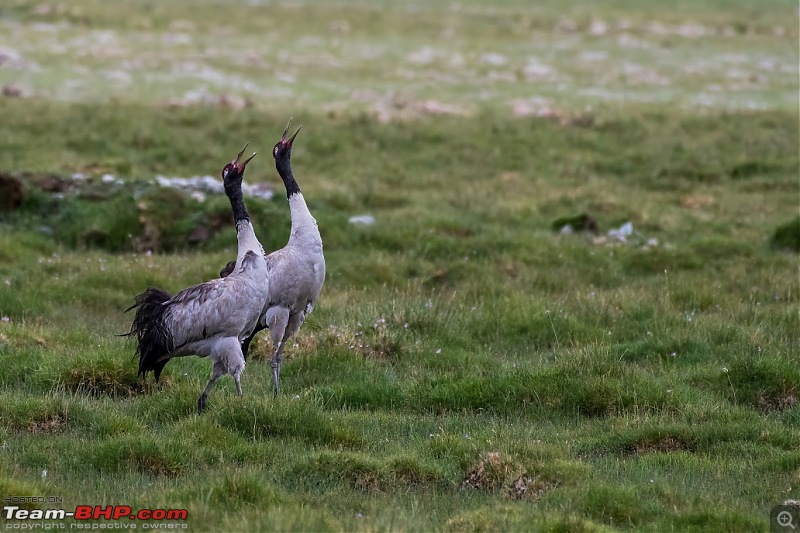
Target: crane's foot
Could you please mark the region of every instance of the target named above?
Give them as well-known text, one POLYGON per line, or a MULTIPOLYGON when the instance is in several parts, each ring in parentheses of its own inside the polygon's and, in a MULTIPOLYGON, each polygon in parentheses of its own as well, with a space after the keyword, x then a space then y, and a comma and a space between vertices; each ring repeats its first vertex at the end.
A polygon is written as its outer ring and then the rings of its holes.
POLYGON ((197 404, 197 410, 198 414, 202 414, 204 412, 206 405, 206 395, 205 393, 200 396, 200 397, 197 404))

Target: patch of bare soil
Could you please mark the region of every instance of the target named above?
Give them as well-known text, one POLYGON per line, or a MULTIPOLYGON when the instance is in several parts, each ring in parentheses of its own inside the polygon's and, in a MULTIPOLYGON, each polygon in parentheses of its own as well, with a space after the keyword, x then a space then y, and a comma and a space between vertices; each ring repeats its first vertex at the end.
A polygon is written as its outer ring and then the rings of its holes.
POLYGON ((523 475, 518 477, 511 482, 507 492, 508 497, 515 500, 519 500, 538 501, 544 494, 556 487, 555 483, 545 481, 534 476, 528 475, 523 475))
POLYGON ((503 456, 498 452, 487 452, 481 457, 477 463, 469 468, 462 483, 462 487, 489 491, 493 491, 501 487, 504 483, 505 479, 511 475, 514 468, 513 463, 507 458, 503 456))
MULTIPOLYGON (((88 393, 93 396, 132 397, 140 394, 149 392, 156 386, 152 380, 140 380, 134 375, 119 376, 113 375, 109 371, 76 368, 72 368, 64 380, 66 385, 70 390, 88 393)), ((162 376, 157 387, 167 387, 171 382, 170 376, 162 376)))
POLYGON ((67 418, 63 413, 59 413, 59 414, 48 416, 42 419, 38 419, 31 420, 27 428, 27 432, 34 434, 40 434, 55 433, 61 431, 66 426, 67 418))
POLYGON ((762 394, 758 400, 758 407, 764 412, 769 412, 782 411, 790 408, 799 403, 799 401, 796 387, 791 387, 791 388, 784 390, 780 393, 768 394, 762 394))
POLYGON ((177 465, 171 464, 162 457, 147 455, 138 459, 137 464, 137 468, 142 472, 154 476, 164 476, 168 477, 175 476, 180 473, 180 469, 177 465))
POLYGON ((636 444, 633 453, 639 455, 649 453, 661 453, 687 450, 687 445, 680 439, 672 436, 668 436, 657 439, 646 439, 636 444))

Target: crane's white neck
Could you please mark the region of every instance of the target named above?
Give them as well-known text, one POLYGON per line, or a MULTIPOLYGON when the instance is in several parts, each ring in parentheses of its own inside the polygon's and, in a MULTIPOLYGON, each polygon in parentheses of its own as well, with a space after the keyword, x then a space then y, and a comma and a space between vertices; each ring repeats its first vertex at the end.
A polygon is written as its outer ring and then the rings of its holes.
POLYGON ((251 221, 248 219, 243 219, 236 222, 238 247, 237 256, 237 270, 241 263, 242 259, 248 251, 252 251, 258 255, 263 257, 265 254, 262 246, 255 234, 251 221))
POLYGON ((318 228, 318 224, 311 214, 301 192, 296 192, 290 196, 288 200, 290 209, 291 221, 291 231, 289 244, 309 241, 322 243, 318 228))

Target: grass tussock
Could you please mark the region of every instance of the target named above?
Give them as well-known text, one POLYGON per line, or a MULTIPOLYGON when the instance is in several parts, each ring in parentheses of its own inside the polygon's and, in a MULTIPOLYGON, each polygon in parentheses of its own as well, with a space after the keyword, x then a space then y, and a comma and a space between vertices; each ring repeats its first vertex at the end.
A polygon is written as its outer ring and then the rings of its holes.
POLYGON ((153 387, 148 387, 139 380, 129 378, 122 380, 115 378, 111 373, 101 370, 71 369, 68 375, 63 376, 64 383, 67 389, 81 393, 86 393, 93 396, 106 395, 114 397, 128 397, 143 393, 153 387))
POLYGON ((737 359, 731 362, 729 367, 724 367, 696 378, 698 385, 709 388, 736 405, 745 405, 766 414, 792 409, 798 402, 797 394, 800 389, 800 373, 795 365, 787 359, 753 356, 737 359))
POLYGON ((192 454, 189 447, 175 442, 158 442, 152 437, 128 437, 98 443, 91 447, 87 457, 88 464, 99 471, 111 471, 123 473, 135 472, 153 477, 172 477, 184 472, 191 467, 192 454))
POLYGON ((496 451, 482 453, 476 463, 469 466, 461 483, 462 489, 483 491, 491 493, 502 491, 503 495, 511 500, 536 502, 541 499, 545 494, 559 486, 559 476, 555 473, 558 467, 542 468, 526 466, 516 457, 496 451))
POLYGON ((792 251, 796 253, 800 252, 800 215, 792 220, 776 228, 771 240, 773 247, 786 250, 792 251))
POLYGON ((632 489, 624 487, 599 485, 591 487, 581 493, 577 504, 583 511, 596 520, 611 526, 626 528, 639 525, 646 521, 649 510, 643 507, 632 489))
POLYGON ((66 427, 70 416, 68 405, 60 399, 54 398, 21 398, 5 397, 0 413, 0 418, 4 427, 35 434, 58 433, 66 427))
POLYGON ((443 472, 437 467, 410 456, 401 456, 389 457, 382 461, 374 460, 362 453, 348 452, 321 453, 296 466, 291 473, 305 484, 321 483, 328 485, 342 484, 368 494, 379 494, 389 492, 406 492, 410 490, 421 490, 431 488, 447 490, 448 485, 445 481, 443 472))
POLYGON ((39 495, 40 488, 32 483, 28 483, 9 477, 0 477, 0 492, 20 497, 19 501, 13 503, 20 508, 29 510, 39 508, 39 504, 35 501, 26 499, 26 497, 34 497, 39 495))
POLYGON ((364 441, 361 435, 344 425, 335 423, 331 416, 326 416, 316 403, 308 399, 292 398, 283 399, 279 402, 261 398, 248 401, 248 405, 225 406, 217 412, 216 421, 220 426, 231 430, 248 439, 256 440, 282 438, 300 439, 309 443, 329 446, 356 447, 363 445, 364 441))
POLYGON ((265 486, 264 480, 251 474, 234 474, 225 477, 222 481, 212 486, 211 490, 208 494, 208 499, 212 504, 222 507, 238 510, 250 508, 262 508, 266 505, 279 505, 282 501, 278 493, 265 486))

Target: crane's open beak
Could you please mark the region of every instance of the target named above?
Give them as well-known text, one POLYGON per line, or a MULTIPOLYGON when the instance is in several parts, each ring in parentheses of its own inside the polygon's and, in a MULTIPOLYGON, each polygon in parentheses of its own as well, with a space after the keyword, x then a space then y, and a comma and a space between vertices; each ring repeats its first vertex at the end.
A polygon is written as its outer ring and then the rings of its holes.
POLYGON ((302 125, 298 127, 296 131, 291 137, 287 139, 286 136, 288 133, 292 118, 290 118, 284 131, 282 135, 281 142, 291 145, 293 141, 299 132, 302 127, 302 125))
POLYGON ((232 163, 237 166, 241 172, 243 171, 248 163, 258 154, 255 151, 252 155, 242 162, 239 161, 244 153, 249 143, 247 143, 238 154, 236 158, 232 163))

